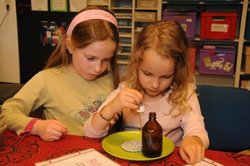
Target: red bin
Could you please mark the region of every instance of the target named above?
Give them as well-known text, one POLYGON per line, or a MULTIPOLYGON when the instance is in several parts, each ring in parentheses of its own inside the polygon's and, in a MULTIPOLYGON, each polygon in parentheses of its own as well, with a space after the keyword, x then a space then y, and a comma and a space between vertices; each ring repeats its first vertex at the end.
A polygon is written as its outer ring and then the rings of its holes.
POLYGON ((237 22, 237 13, 235 12, 203 12, 201 13, 200 38, 203 39, 220 39, 224 40, 229 39, 235 39, 236 30, 237 22))

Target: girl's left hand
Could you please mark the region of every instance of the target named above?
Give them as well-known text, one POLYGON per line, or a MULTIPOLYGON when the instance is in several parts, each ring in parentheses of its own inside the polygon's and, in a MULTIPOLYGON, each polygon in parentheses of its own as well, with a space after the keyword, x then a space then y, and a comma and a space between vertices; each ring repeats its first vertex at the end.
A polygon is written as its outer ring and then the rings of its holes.
POLYGON ((186 163, 190 164, 194 164, 200 162, 204 157, 205 149, 201 140, 196 136, 189 136, 184 138, 181 144, 179 151, 181 157, 186 163))

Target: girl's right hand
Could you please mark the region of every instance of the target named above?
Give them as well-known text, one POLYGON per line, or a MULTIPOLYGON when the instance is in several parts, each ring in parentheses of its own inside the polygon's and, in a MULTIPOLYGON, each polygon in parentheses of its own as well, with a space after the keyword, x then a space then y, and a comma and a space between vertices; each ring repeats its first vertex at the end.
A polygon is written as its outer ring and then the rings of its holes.
POLYGON ((115 113, 119 113, 125 108, 133 109, 135 110, 139 109, 139 104, 142 100, 143 102, 143 96, 139 91, 129 88, 123 88, 119 93, 109 104, 110 104, 110 109, 111 107, 114 112, 115 110, 115 113))
POLYGON ((61 136, 67 133, 67 128, 60 122, 56 120, 39 120, 34 124, 33 128, 30 133, 34 135, 38 135, 40 136, 42 140, 47 141, 53 141, 58 140, 62 137, 61 136))
POLYGON ((122 88, 115 98, 105 105, 99 113, 94 115, 91 121, 92 125, 95 129, 97 131, 102 131, 106 129, 111 124, 113 124, 113 120, 114 120, 114 124, 117 120, 116 118, 115 120, 117 114, 121 114, 121 113, 124 108, 127 108, 137 110, 139 109, 139 103, 143 100, 143 96, 139 91, 129 88, 122 88), (112 121, 108 120, 111 119, 112 119, 112 121), (100 116, 95 116, 98 115, 100 116))

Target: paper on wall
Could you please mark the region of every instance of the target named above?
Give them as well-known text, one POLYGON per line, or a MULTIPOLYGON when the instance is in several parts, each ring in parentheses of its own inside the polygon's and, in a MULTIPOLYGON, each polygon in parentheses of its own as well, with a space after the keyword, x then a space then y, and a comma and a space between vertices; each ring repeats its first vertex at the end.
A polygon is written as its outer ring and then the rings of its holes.
POLYGON ((67 0, 50 0, 50 9, 51 11, 66 12, 67 10, 67 0))
POLYGON ((48 1, 46 0, 31 0, 31 10, 34 11, 48 11, 48 1))
POLYGON ((79 11, 84 8, 87 7, 87 1, 85 0, 69 0, 69 7, 71 12, 75 12, 79 11))

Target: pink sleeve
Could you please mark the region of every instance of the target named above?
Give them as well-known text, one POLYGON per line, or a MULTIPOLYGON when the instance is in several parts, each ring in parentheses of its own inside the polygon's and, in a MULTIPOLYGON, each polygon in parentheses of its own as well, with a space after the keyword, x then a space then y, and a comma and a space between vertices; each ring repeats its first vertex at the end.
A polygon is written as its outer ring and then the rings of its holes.
POLYGON ((109 130, 109 127, 108 127, 104 130, 103 131, 99 131, 95 130, 93 126, 92 125, 91 120, 94 114, 85 122, 84 127, 84 136, 86 136, 92 138, 98 138, 103 137, 107 135, 109 130))

